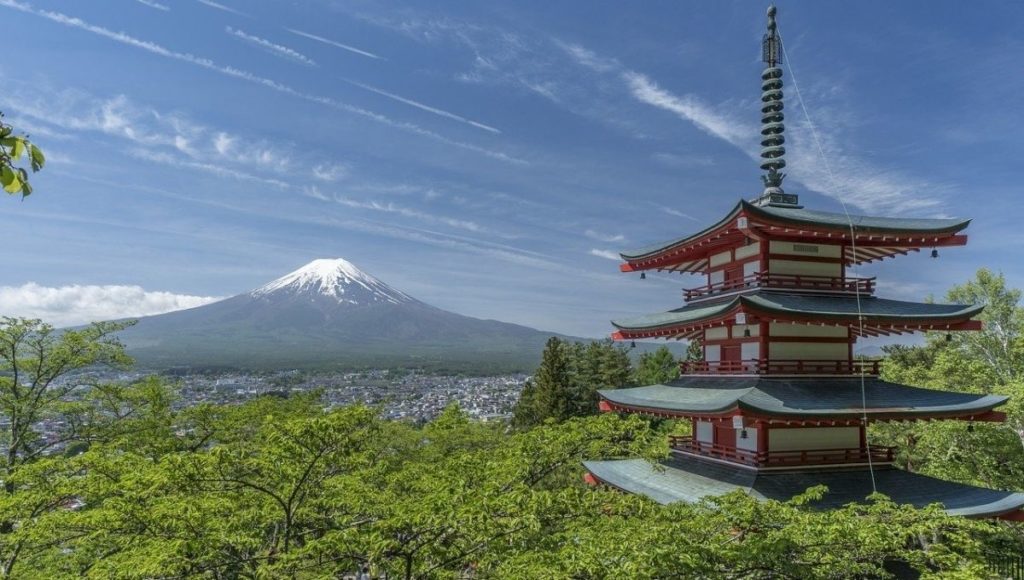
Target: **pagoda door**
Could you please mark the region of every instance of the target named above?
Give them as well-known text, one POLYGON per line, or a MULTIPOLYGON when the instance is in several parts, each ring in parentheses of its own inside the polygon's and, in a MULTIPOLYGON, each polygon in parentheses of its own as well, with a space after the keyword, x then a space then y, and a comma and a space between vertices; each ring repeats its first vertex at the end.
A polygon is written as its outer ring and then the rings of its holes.
POLYGON ((721 345, 720 369, 724 372, 737 372, 742 370, 742 366, 741 345, 721 345))
POLYGON ((716 445, 732 449, 736 448, 736 431, 731 424, 724 424, 720 425, 716 425, 714 435, 716 445))
POLYGON ((724 273, 724 289, 729 290, 742 286, 742 281, 744 276, 743 269, 743 265, 726 269, 724 273))

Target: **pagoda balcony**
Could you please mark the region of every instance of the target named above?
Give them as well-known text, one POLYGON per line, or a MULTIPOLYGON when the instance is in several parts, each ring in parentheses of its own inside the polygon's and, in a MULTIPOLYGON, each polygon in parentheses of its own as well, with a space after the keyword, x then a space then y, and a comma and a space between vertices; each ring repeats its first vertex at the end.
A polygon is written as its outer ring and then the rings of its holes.
POLYGON ((875 288, 875 278, 841 277, 777 274, 765 272, 759 272, 737 279, 724 281, 695 288, 682 290, 685 301, 689 301, 757 288, 827 293, 872 295, 875 288))
POLYGON ((702 374, 725 375, 861 375, 876 376, 880 374, 881 359, 802 360, 798 359, 789 360, 771 359, 752 359, 736 361, 681 361, 680 370, 682 375, 702 374))
POLYGON ((674 451, 690 455, 721 460, 757 468, 794 468, 872 463, 873 464, 890 464, 894 462, 895 448, 885 446, 871 445, 866 447, 783 451, 753 451, 722 445, 698 441, 691 436, 679 436, 669 435, 669 446, 674 451))

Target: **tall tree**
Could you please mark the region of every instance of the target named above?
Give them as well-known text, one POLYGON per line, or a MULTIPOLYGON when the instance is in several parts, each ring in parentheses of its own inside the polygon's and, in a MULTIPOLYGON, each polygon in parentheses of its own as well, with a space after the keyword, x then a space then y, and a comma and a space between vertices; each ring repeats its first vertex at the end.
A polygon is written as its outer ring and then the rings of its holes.
POLYGON ((642 354, 639 358, 635 373, 635 382, 639 385, 650 385, 663 383, 678 378, 680 373, 679 363, 666 346, 662 346, 655 351, 642 354))
POLYGON ((968 356, 985 362, 993 371, 1001 383, 1024 380, 1024 309, 1020 304, 1022 293, 1021 289, 1008 289, 1003 273, 996 274, 986 268, 977 270, 975 279, 950 289, 946 297, 950 302, 983 305, 985 309, 980 316, 984 328, 978 332, 957 333, 952 339, 968 356))
POLYGON ((548 419, 560 421, 570 416, 573 392, 572 346, 557 337, 551 337, 546 344, 539 367, 531 380, 532 388, 528 399, 522 397, 514 412, 513 423, 522 426, 538 424, 548 419))
POLYGON ((45 164, 45 157, 42 151, 35 145, 31 143, 26 135, 16 135, 13 127, 3 122, 3 113, 0 111, 0 184, 7 193, 12 194, 20 193, 23 198, 31 194, 33 190, 29 182, 28 172, 21 164, 25 157, 32 172, 38 172, 45 164))
MULTIPOLYGON (((0 433, 0 446, 5 450, 0 462, 0 478, 3 482, 2 495, 8 498, 19 491, 19 483, 39 480, 22 477, 19 471, 41 458, 52 449, 81 439, 85 435, 74 428, 44 436, 39 423, 47 420, 76 427, 80 422, 68 419, 75 415, 71 395, 88 383, 88 378, 70 376, 96 365, 127 365, 130 360, 113 334, 126 324, 99 323, 80 330, 56 331, 53 327, 38 320, 3 317, 0 321, 0 414, 6 425, 0 433)), ((18 517, 34 518, 39 516, 41 510, 54 507, 44 501, 28 510, 0 510, 0 576, 9 575, 25 545, 16 532, 23 524, 18 517)))

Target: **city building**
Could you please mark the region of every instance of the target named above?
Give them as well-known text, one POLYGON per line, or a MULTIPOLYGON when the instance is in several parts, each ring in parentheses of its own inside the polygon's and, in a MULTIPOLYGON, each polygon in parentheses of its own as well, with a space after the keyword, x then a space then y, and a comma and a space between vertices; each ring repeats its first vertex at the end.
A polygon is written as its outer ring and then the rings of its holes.
POLYGON ((1006 417, 995 408, 1006 402, 1006 397, 916 388, 879 379, 879 361, 855 358, 853 347, 858 338, 930 331, 949 333, 980 330, 980 306, 907 302, 875 297, 875 279, 849 276, 850 267, 923 250, 938 256, 938 248, 965 245, 968 220, 853 216, 807 209, 782 189, 785 147, 780 39, 772 6, 763 45, 761 150, 764 190, 755 201, 740 201, 722 220, 697 233, 623 254, 623 272, 669 271, 705 275, 703 286, 683 291, 683 308, 613 323, 615 340, 657 339, 698 340, 703 348, 703 361, 682 363, 682 377, 666 384, 600 391, 601 410, 689 420, 693 435, 670 439, 671 456, 658 467, 643 460, 586 461, 587 481, 651 497, 658 502, 691 501, 740 489, 758 498, 786 500, 820 483, 830 490, 816 505, 825 508, 863 500, 876 489, 898 502, 922 506, 938 502, 951 514, 1024 520, 1024 494, 992 490, 935 479, 893 467, 894 449, 871 444, 867 426, 878 421, 963 420, 967 429, 974 421, 1001 421, 1006 417))

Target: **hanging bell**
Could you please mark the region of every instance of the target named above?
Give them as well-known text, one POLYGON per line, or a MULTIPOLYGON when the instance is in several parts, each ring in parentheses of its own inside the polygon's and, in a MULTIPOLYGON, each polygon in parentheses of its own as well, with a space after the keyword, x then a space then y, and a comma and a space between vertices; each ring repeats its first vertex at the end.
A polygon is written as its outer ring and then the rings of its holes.
POLYGON ((749 435, 748 436, 748 432, 746 429, 742 429, 740 434, 740 438, 743 439, 748 439, 749 435))
POLYGON ((641 281, 642 280, 646 279, 646 273, 644 272, 642 272, 640 276, 641 281))
POLYGON ((631 341, 630 346, 630 348, 636 348, 636 344, 635 341, 631 341))
POLYGON ((968 423, 967 428, 968 429, 966 429, 968 433, 973 433, 974 431, 974 427, 973 423, 968 423))
POLYGON ((947 332, 946 336, 945 337, 946 342, 951 342, 953 337, 952 338, 952 334, 947 332))
POLYGON ((745 327, 743 336, 746 338, 752 337, 751 336, 751 332, 749 328, 746 328, 745 327))
POLYGON ((935 248, 933 248, 931 252, 931 258, 937 258, 939 257, 939 253, 937 249, 935 248))

